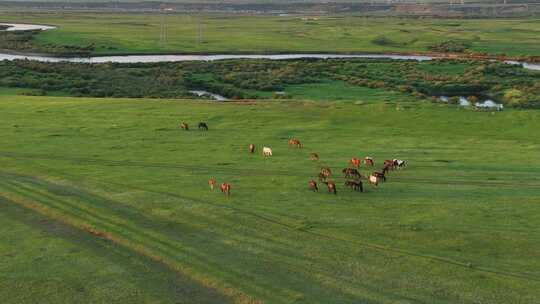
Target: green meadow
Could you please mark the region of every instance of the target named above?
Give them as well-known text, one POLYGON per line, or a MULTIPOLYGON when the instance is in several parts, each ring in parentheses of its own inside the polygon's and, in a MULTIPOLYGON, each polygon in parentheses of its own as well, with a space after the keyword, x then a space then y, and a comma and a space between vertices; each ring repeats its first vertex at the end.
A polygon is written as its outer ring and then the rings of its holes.
MULTIPOLYGON (((3 303, 128 303, 537 303, 540 298, 540 157, 540 112, 535 110, 508 110, 501 112, 484 112, 428 102, 382 101, 372 91, 364 97, 358 93, 351 102, 278 101, 225 103, 158 99, 102 99, 0 95, 0 297, 3 303), (352 156, 362 157, 373 156, 379 169, 384 159, 398 158, 408 160, 408 168, 391 172, 387 182, 375 187, 366 184, 364 194, 345 188, 341 170, 352 156), (328 194, 322 184, 320 193, 309 192, 307 182, 316 176, 321 166, 332 167, 339 194, 328 194), (206 185, 209 177, 233 185, 230 198, 206 185), (287 139, 297 137, 305 144, 303 149, 288 148, 287 139), (262 145, 272 147, 275 156, 264 159, 260 152, 262 145), (209 132, 195 130, 199 121, 208 122, 209 132), (192 131, 182 131, 177 127, 181 121, 190 123, 192 131), (246 150, 249 143, 257 144, 258 151, 252 155, 246 150), (320 154, 317 163, 308 159, 310 151, 320 154)), ((313 90, 312 99, 326 100, 336 97, 336 92, 318 93, 313 90)), ((360 168, 364 175, 373 169, 360 168)), ((293 86, 290 90, 310 90, 293 86)))
POLYGON ((60 28, 38 34, 33 42, 36 50, 54 51, 56 47, 92 47, 92 54, 155 53, 238 53, 323 52, 340 53, 363 52, 393 52, 408 53, 429 51, 431 47, 448 41, 466 45, 468 51, 493 54, 522 55, 540 56, 540 21, 536 19, 453 19, 374 18, 353 16, 262 16, 215 14, 168 14, 163 17, 157 14, 68 13, 25 13, 0 12, 0 21, 53 24, 60 28), (165 39, 160 39, 162 19, 165 25, 165 39))

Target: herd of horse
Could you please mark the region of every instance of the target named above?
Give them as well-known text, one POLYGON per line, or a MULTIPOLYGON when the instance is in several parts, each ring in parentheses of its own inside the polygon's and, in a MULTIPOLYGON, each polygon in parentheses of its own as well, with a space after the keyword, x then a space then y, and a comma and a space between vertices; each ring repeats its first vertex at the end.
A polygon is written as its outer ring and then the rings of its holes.
MULTIPOLYGON (((408 162, 398 159, 384 160, 382 169, 378 171, 373 171, 370 175, 366 176, 362 175, 359 170, 362 164, 367 168, 371 168, 375 166, 375 160, 371 157, 367 156, 362 159, 353 156, 349 161, 348 166, 341 171, 345 179, 344 185, 354 191, 364 192, 364 188, 362 180, 365 179, 372 185, 376 187, 382 182, 386 182, 388 171, 405 168, 408 162)), ((319 172, 318 176, 319 182, 325 184, 329 193, 337 194, 337 187, 335 182, 331 180, 332 174, 332 170, 328 167, 322 167, 319 172)), ((303 148, 303 145, 298 138, 292 138, 288 140, 288 146, 295 148, 303 148)), ((219 185, 221 192, 228 196, 231 194, 231 184, 224 182, 219 185)), ((263 145, 262 152, 263 157, 269 157, 273 156, 273 150, 269 147, 263 145)), ((308 183, 308 188, 313 191, 319 192, 318 182, 312 179, 308 183)), ((207 123, 201 121, 198 125, 198 130, 209 131, 207 123)), ((209 189, 214 190, 217 184, 216 180, 213 178, 208 181, 209 189)), ((319 155, 316 153, 309 153, 309 159, 313 161, 319 161, 319 155)), ((248 149, 249 153, 253 155, 256 151, 256 144, 249 144, 248 149)), ((183 121, 180 125, 181 130, 189 131, 189 125, 183 121)))
MULTIPOLYGON (((345 168, 341 171, 345 179, 344 185, 350 188, 354 191, 364 192, 364 189, 362 179, 366 179, 372 185, 376 187, 382 182, 386 182, 387 178, 387 173, 392 170, 401 169, 405 168, 407 166, 407 162, 399 159, 385 160, 383 164, 383 168, 379 171, 373 171, 369 176, 364 176, 360 173, 359 169, 362 163, 364 164, 367 169, 375 166, 375 160, 371 157, 365 157, 363 161, 358 158, 354 157, 349 162, 349 167, 345 168)), ((337 195, 337 187, 334 181, 331 180, 332 172, 329 167, 322 167, 318 175, 319 181, 327 186, 328 192, 332 193, 337 195)), ((319 189, 317 182, 313 179, 308 182, 308 188, 318 193, 319 189)), ((310 159, 314 159, 311 155, 310 159)))

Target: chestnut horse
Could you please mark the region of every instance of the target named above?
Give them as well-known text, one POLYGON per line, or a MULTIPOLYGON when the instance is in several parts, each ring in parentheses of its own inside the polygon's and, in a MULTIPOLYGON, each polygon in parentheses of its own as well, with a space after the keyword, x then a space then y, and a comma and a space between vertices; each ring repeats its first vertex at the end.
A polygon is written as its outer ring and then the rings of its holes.
POLYGON ((311 159, 309 160, 315 161, 319 160, 319 157, 317 153, 310 153, 309 158, 311 159))
POLYGON ((208 180, 208 184, 211 190, 214 190, 214 188, 217 182, 213 177, 212 179, 210 179, 208 180))
POLYGON ((182 122, 180 126, 181 129, 188 131, 189 129, 189 127, 187 123, 183 122, 182 122))
POLYGON ((349 162, 353 167, 358 168, 359 168, 361 162, 359 158, 353 157, 349 162))
POLYGON ((331 181, 327 181, 329 182, 323 182, 327 185, 328 191, 329 193, 333 193, 333 194, 337 195, 337 189, 335 183, 331 181))
POLYGON ((288 140, 288 144, 289 146, 293 146, 297 148, 302 148, 303 146, 299 140, 295 138, 293 138, 288 140))
POLYGON ((315 192, 318 192, 319 190, 317 184, 314 180, 310 180, 308 184, 309 185, 309 189, 315 192))
POLYGON ((221 192, 227 195, 228 197, 230 194, 231 187, 230 184, 226 183, 222 183, 220 187, 221 192))

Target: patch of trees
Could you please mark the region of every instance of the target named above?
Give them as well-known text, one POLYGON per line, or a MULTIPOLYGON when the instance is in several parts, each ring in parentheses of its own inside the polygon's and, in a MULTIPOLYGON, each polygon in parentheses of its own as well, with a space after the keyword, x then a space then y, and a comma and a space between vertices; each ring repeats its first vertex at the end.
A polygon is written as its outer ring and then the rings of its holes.
POLYGON ((310 59, 277 61, 267 60, 228 60, 208 62, 194 62, 127 64, 112 63, 100 64, 68 63, 47 63, 23 60, 0 62, 0 87, 10 87, 29 88, 44 94, 60 92, 74 96, 111 97, 191 98, 190 90, 204 90, 233 99, 249 99, 264 98, 286 90, 287 86, 292 85, 325 82, 329 80, 342 81, 357 86, 397 91, 420 98, 444 96, 478 96, 487 97, 510 106, 522 108, 540 107, 540 73, 517 66, 494 62, 435 60, 430 62, 398 61, 387 59, 310 59))

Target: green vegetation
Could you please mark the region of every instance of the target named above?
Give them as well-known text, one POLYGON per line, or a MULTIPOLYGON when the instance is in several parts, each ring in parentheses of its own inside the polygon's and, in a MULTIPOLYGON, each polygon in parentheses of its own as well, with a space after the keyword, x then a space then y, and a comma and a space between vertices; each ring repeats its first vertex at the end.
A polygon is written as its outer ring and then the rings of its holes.
POLYGON ((34 89, 26 95, 61 95, 103 97, 131 97, 184 98, 192 96, 189 90, 205 90, 234 99, 266 99, 274 97, 319 100, 351 100, 378 95, 380 100, 404 99, 408 100, 442 96, 468 96, 487 97, 514 107, 523 108, 540 107, 540 72, 527 70, 519 66, 490 62, 446 60, 423 62, 380 59, 345 59, 319 60, 308 59, 279 61, 265 60, 229 60, 209 62, 189 62, 146 64, 104 64, 48 63, 29 61, 0 62, 0 87, 34 89), (286 92, 284 96, 275 92, 286 92))
POLYGON ((0 293, 3 303, 76 301, 94 303, 103 301, 124 303, 132 298, 139 302, 226 302, 220 295, 240 304, 254 299, 267 303, 534 303, 540 296, 539 166, 540 112, 532 110, 481 113, 429 103, 382 103, 364 99, 362 104, 301 102, 221 103, 137 99, 100 99, 12 96, 0 96, 0 141, 0 256, 0 293), (378 167, 384 159, 395 157, 408 160, 408 168, 390 174, 388 182, 376 188, 366 186, 367 193, 354 193, 343 187, 339 172, 352 156, 374 156, 378 167), (309 192, 306 184, 324 164, 334 169, 339 195, 309 192), (230 198, 208 188, 207 181, 210 177, 233 184, 230 198), (248 143, 273 147, 274 157, 268 159, 247 153, 248 143), (180 131, 177 124, 184 120, 192 125, 206 120, 211 131, 180 131), (298 137, 305 145, 304 149, 287 148, 287 138, 298 137), (308 160, 308 152, 318 152, 322 160, 317 163, 308 160), (177 276, 192 279, 186 288, 177 276))
MULTIPOLYGON (((1 195, 0 200, 0 255, 2 259, 0 266, 0 294, 3 303, 119 303, 188 303, 199 302, 220 304, 229 302, 213 290, 196 283, 154 261, 143 257, 125 248, 90 234, 84 233, 18 205, 1 195)), ((0 179, 4 180, 8 176, 2 171, 0 179)))
MULTIPOLYGON (((33 38, 31 47, 21 48, 26 51, 64 53, 118 54, 127 53, 240 53, 245 52, 268 53, 291 52, 336 52, 340 53, 361 52, 426 52, 446 41, 459 41, 470 47, 466 50, 477 53, 504 54, 515 56, 540 56, 540 20, 536 19, 433 19, 375 18, 348 16, 321 16, 304 18, 293 16, 253 16, 217 14, 213 15, 181 14, 170 14, 166 16, 166 40, 160 43, 161 16, 157 14, 59 13, 0 13, 0 20, 16 22, 22 20, 26 22, 59 25, 58 29, 40 33, 33 38)), ((0 39, 0 48, 14 48, 4 39, 0 39)))

